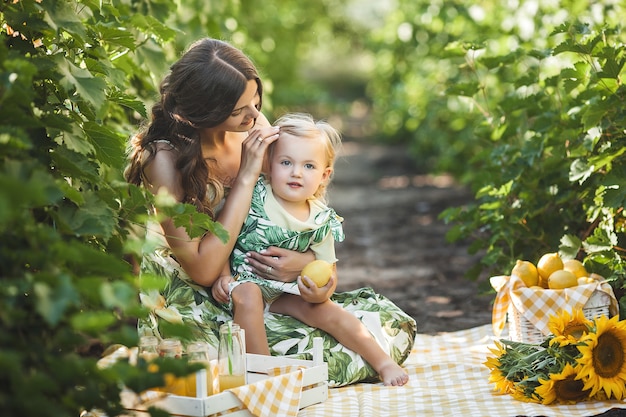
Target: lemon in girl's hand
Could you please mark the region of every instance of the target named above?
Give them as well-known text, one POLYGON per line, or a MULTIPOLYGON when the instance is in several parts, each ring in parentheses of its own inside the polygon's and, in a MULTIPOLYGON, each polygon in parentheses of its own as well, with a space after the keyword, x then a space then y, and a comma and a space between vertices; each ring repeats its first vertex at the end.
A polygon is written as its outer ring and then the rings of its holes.
MULTIPOLYGON (((318 287, 322 287, 327 284, 331 277, 333 268, 331 264, 323 260, 315 260, 306 265, 301 272, 301 276, 305 276, 311 279, 318 287)), ((303 281, 304 285, 308 287, 305 281, 303 281)))
POLYGON ((527 287, 537 286, 539 278, 537 270, 534 264, 528 261, 518 260, 517 259, 516 263, 511 272, 511 275, 516 275, 524 282, 527 287))

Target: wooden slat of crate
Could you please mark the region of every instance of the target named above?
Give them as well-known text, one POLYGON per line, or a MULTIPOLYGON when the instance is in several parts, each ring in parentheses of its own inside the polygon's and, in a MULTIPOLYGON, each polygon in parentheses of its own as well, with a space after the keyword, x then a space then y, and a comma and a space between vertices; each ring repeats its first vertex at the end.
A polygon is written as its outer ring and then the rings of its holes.
MULTIPOLYGON (((302 389, 300 404, 300 408, 325 401, 328 397, 328 389, 327 384, 328 374, 326 365, 321 366, 317 365, 303 370, 302 389)), ((241 402, 237 396, 231 392, 226 391, 203 399, 204 403, 204 410, 207 416, 213 414, 242 406, 241 402)), ((281 365, 285 366, 285 360, 283 357, 281 365)), ((249 413, 241 415, 249 416, 253 415, 249 413)))
MULTIPOLYGON (((323 360, 323 338, 314 338, 313 360, 307 360, 252 354, 247 354, 248 383, 252 383, 268 377, 266 370, 287 365, 303 367, 302 391, 300 401, 300 409, 324 401, 328 398, 328 370, 327 365, 323 360)), ((206 376, 203 369, 197 373, 198 398, 173 395, 167 395, 147 404, 126 407, 137 412, 145 412, 149 406, 155 406, 163 409, 176 416, 195 417, 204 417, 219 413, 224 416, 233 417, 254 417, 233 393, 227 391, 210 396, 206 396, 206 376)), ((151 392, 155 398, 160 395, 155 392, 151 392)))

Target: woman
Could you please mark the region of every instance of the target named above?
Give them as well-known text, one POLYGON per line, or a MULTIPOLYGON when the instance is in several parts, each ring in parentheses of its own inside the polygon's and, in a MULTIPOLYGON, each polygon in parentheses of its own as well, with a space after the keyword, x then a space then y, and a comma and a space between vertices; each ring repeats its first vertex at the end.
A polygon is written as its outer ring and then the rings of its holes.
MULTIPOLYGON (((174 66, 160 85, 160 100, 153 106, 151 123, 132 140, 129 166, 126 171, 126 178, 130 183, 144 186, 153 193, 168 192, 178 201, 195 205, 200 212, 206 213, 222 225, 230 236, 226 244, 210 233, 191 240, 183 227, 176 227, 171 219, 162 220, 160 227, 151 227, 141 271, 166 280, 165 288, 160 292, 142 293, 142 300, 152 313, 138 325, 141 333, 167 337, 167 322, 183 322, 190 330, 193 338, 207 341, 216 348, 219 324, 231 319, 227 309, 213 299, 210 289, 228 261, 238 235, 247 215, 254 187, 261 171, 263 157, 269 145, 278 138, 278 129, 272 127, 260 112, 262 101, 262 84, 253 63, 240 51, 224 42, 207 38, 194 43, 174 66)), ((272 247, 261 253, 251 252, 246 260, 254 273, 264 278, 295 280, 304 266, 315 258, 311 250, 303 253, 272 247)), ((304 325, 300 322, 258 317, 258 325, 268 327, 268 341, 274 354, 305 353, 307 343, 301 343, 304 325), (298 341, 284 333, 298 330, 298 341), (278 344, 284 350, 276 350, 278 344), (286 337, 293 342, 285 342, 286 337)), ((391 325, 395 338, 398 326, 403 327, 402 347, 397 361, 404 360, 408 355, 415 333, 415 322, 399 313, 402 323, 391 325)), ((359 379, 376 376, 372 369, 354 376, 359 379)), ((354 382, 354 378, 341 375, 338 384, 354 382)), ((381 333, 381 321, 375 324, 374 333, 381 333)), ((350 304, 355 300, 360 296, 352 294, 350 304)), ((303 332, 313 336, 314 328, 303 332)), ((258 296, 249 300, 261 300, 258 296)))

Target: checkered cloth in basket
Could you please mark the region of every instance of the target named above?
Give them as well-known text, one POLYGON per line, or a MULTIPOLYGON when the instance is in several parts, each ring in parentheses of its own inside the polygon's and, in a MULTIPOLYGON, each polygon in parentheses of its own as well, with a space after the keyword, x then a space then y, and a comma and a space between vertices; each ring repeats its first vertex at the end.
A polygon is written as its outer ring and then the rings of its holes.
POLYGON ((496 336, 500 336, 507 320, 507 312, 511 304, 546 337, 550 334, 548 324, 550 317, 558 314, 560 310, 566 310, 571 313, 574 309, 582 309, 595 291, 603 291, 610 296, 609 312, 611 316, 618 314, 618 304, 611 286, 605 282, 597 282, 559 290, 541 289, 528 288, 518 276, 495 276, 490 279, 491 286, 498 292, 493 306, 492 319, 493 332, 496 336))

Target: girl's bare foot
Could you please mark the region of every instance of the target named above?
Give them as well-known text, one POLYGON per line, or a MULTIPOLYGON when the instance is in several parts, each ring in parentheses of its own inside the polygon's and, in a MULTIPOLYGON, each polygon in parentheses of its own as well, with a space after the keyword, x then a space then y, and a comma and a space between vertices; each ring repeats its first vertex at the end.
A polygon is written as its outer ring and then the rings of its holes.
POLYGON ((407 372, 393 360, 390 359, 384 363, 377 371, 382 381, 385 386, 403 386, 408 382, 409 378, 407 372))

